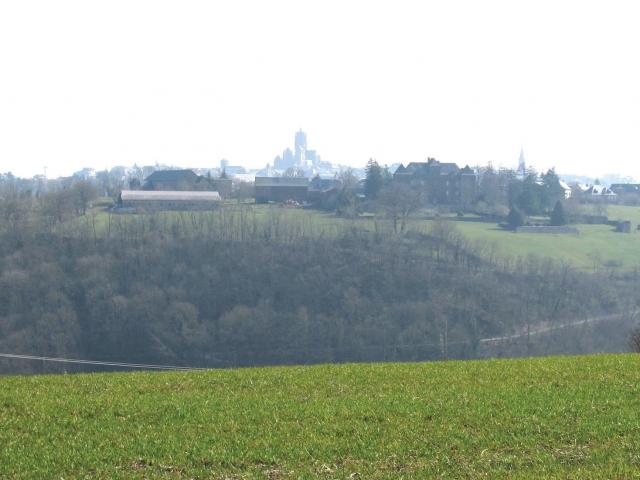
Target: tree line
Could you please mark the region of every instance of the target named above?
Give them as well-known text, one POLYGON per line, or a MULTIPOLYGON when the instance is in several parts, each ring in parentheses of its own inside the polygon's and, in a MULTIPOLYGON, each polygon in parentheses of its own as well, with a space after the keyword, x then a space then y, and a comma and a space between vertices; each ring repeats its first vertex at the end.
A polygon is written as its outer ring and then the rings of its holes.
MULTIPOLYGON (((0 228, 0 352, 72 357, 139 363, 160 363, 212 367, 327 362, 419 360, 478 357, 479 339, 521 332, 543 322, 557 324, 593 315, 613 313, 637 304, 640 283, 637 274, 586 273, 536 258, 506 260, 492 255, 481 245, 467 243, 450 222, 437 220, 428 231, 397 231, 390 227, 364 231, 354 223, 328 233, 303 220, 294 221, 275 208, 260 218, 251 207, 167 215, 103 216, 98 227, 89 214, 51 228, 44 213, 33 205, 16 216, 17 220, 0 228)), ((1 360, 0 372, 56 371, 85 368, 1 360)), ((538 345, 526 345, 520 354, 539 354, 538 345)), ((14 207, 3 203, 4 216, 14 207)))

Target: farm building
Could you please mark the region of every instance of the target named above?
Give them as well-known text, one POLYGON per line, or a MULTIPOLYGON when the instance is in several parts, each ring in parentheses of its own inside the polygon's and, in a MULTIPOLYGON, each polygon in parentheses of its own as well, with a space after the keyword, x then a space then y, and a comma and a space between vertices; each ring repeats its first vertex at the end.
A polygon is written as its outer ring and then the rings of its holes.
POLYGON ((197 175, 194 171, 186 169, 187 170, 160 170, 154 172, 146 178, 143 186, 143 190, 152 191, 216 191, 223 197, 229 197, 232 191, 232 180, 229 178, 225 178, 197 175))
POLYGON ((228 178, 216 178, 210 179, 210 183, 213 190, 218 192, 222 198, 226 198, 230 197, 233 189, 233 183, 232 179, 228 178))
POLYGON ((617 194, 607 187, 602 185, 592 185, 587 187, 583 192, 586 195, 597 197, 615 197, 617 194))
POLYGON ((221 198, 218 192, 208 191, 141 191, 125 190, 121 192, 119 208, 125 210, 130 209, 138 211, 185 210, 210 210, 215 208, 219 205, 221 198))
POLYGON ((418 187, 425 187, 430 201, 437 204, 462 206, 470 204, 475 198, 477 191, 477 174, 468 166, 460 168, 454 163, 443 163, 431 158, 426 162, 412 162, 405 166, 401 164, 395 171, 393 176, 394 180, 418 187))
POLYGON ((146 190, 164 190, 168 191, 187 190, 193 190, 195 186, 198 182, 199 176, 195 174, 192 170, 161 170, 154 172, 146 178, 143 188, 146 190))
POLYGON ((610 188, 615 194, 619 195, 640 194, 640 184, 632 184, 626 183, 628 184, 612 184, 610 188))
POLYGON ((256 203, 281 202, 294 201, 302 203, 307 201, 309 186, 309 179, 304 177, 255 177, 255 197, 256 203))
POLYGON ((564 197, 565 199, 569 199, 572 195, 573 191, 571 187, 567 183, 562 180, 559 180, 558 184, 564 192, 564 197))
POLYGON ((146 178, 143 186, 144 190, 186 191, 195 190, 206 190, 206 179, 196 174, 191 170, 160 170, 154 172, 146 178))

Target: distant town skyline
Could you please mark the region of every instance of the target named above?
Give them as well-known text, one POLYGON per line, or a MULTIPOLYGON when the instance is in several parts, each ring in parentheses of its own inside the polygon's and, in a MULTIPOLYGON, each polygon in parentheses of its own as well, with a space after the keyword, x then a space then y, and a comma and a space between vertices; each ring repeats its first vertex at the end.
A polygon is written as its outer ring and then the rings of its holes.
MULTIPOLYGON (((135 161, 101 164, 79 163, 77 168, 66 162, 59 168, 46 165, 38 171, 37 169, 31 172, 27 169, 23 172, 22 168, 1 170, 0 174, 11 173, 19 177, 29 178, 41 175, 51 178, 64 177, 78 174, 87 169, 98 171, 109 170, 115 167, 152 166, 175 168, 210 169, 218 169, 222 170, 231 165, 244 167, 249 170, 266 171, 265 167, 269 167, 275 171, 284 170, 289 167, 300 168, 304 159, 304 154, 300 155, 306 148, 306 132, 301 129, 295 132, 296 138, 295 151, 285 147, 284 153, 291 153, 290 164, 283 164, 283 156, 279 155, 263 164, 247 164, 223 158, 209 162, 205 161, 201 163, 187 160, 179 161, 135 161), (304 149, 301 150, 298 141, 300 133, 304 134, 304 149)), ((595 179, 610 178, 635 180, 640 178, 628 172, 611 172, 605 171, 601 174, 593 174, 583 171, 563 171, 554 165, 542 168, 529 161, 525 154, 524 148, 521 147, 516 159, 510 163, 498 163, 491 161, 486 163, 472 162, 452 162, 475 167, 484 167, 491 166, 499 169, 504 168, 513 170, 519 174, 524 172, 523 168, 530 169, 542 173, 550 168, 555 168, 557 173, 573 178, 588 178, 595 179)), ((335 167, 348 167, 360 169, 364 169, 368 160, 372 158, 383 166, 389 166, 414 162, 426 162, 428 158, 436 158, 429 156, 401 161, 392 161, 386 162, 378 157, 373 156, 362 160, 359 164, 335 163, 326 161, 322 163, 331 164, 335 167)), ((304 165, 315 166, 315 162, 310 161, 304 165)), ((315 150, 310 150, 315 160, 315 150)), ((321 157, 317 155, 318 163, 321 157)), ((444 156, 437 159, 443 160, 444 156)))
POLYGON ((247 0, 229 3, 193 2, 185 4, 146 1, 97 3, 63 0, 59 2, 2 2, 0 13, 0 171, 26 176, 43 173, 46 165, 49 176, 67 175, 84 167, 102 169, 118 165, 168 164, 183 167, 214 167, 225 157, 232 164, 261 169, 291 144, 292 133, 302 128, 325 162, 361 167, 372 157, 384 164, 424 161, 428 156, 462 165, 492 165, 516 168, 522 148, 528 164, 542 170, 555 166, 558 172, 600 177, 610 172, 640 178, 640 89, 640 66, 634 60, 640 37, 636 24, 640 8, 635 2, 615 1, 606 3, 497 1, 411 2, 260 2, 247 0))

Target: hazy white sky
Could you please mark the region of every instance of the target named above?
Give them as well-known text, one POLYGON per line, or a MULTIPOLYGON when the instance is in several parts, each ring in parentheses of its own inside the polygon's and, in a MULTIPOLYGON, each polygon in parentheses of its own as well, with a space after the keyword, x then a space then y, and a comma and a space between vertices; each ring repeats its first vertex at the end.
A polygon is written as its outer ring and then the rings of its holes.
POLYGON ((559 171, 591 174, 624 173, 640 177, 640 61, 640 2, 634 1, 361 1, 112 1, 48 1, 8 0, 0 2, 0 170, 27 176, 41 172, 46 164, 51 175, 68 174, 84 166, 99 168, 121 164, 169 163, 186 166, 217 166, 221 158, 252 167, 263 166, 293 142, 294 131, 301 127, 308 133, 308 141, 327 161, 360 166, 371 156, 383 163, 422 161, 428 156, 464 164, 516 165, 521 145, 529 162, 540 168, 556 166, 559 171))

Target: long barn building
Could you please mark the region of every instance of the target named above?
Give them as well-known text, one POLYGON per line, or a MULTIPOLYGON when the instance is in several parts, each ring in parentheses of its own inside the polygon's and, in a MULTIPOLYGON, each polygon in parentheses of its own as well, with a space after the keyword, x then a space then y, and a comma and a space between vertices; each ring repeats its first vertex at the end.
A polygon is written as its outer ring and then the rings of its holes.
POLYGON ((123 209, 141 211, 180 210, 211 210, 215 208, 219 205, 221 198, 218 192, 208 191, 155 191, 133 190, 125 190, 121 192, 119 208, 123 209))

